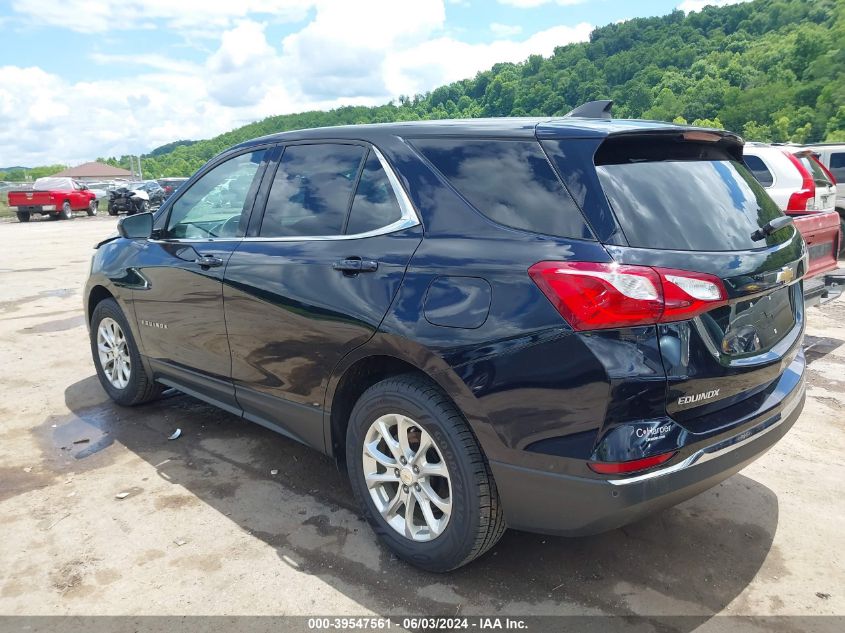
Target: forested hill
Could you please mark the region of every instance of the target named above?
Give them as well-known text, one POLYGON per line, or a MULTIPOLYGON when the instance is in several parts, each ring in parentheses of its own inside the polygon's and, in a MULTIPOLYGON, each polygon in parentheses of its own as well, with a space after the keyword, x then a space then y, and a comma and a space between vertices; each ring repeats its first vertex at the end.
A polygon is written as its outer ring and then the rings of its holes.
POLYGON ((614 99, 614 116, 697 122, 735 130, 752 140, 794 141, 845 140, 845 3, 834 0, 758 0, 684 15, 680 10, 662 17, 636 19, 595 29, 589 42, 558 47, 551 57, 532 56, 521 64, 502 63, 471 78, 440 87, 427 94, 400 98, 398 102, 376 107, 350 107, 271 117, 204 141, 175 147, 172 151, 143 159, 144 173, 152 177, 190 174, 215 154, 236 143, 257 136, 298 128, 405 120, 487 116, 562 115, 582 102, 602 98, 614 99))

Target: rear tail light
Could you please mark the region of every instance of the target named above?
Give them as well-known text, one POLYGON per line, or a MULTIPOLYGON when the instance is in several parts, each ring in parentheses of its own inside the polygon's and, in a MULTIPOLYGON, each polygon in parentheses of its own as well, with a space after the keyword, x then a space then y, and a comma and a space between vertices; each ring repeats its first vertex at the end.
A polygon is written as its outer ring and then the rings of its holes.
POLYGON ((701 273, 643 266, 582 262, 541 262, 532 266, 528 272, 532 279, 559 312, 575 330, 581 331, 645 325, 689 319, 726 303, 726 293, 720 278, 701 273))
POLYGON ((645 470, 663 464, 673 457, 678 451, 675 451, 624 462, 588 462, 588 467, 595 472, 599 474, 630 474, 636 472, 645 470))
POLYGON ((784 151, 784 153, 796 168, 802 176, 802 188, 790 196, 787 206, 787 211, 812 211, 815 197, 815 183, 812 176, 799 159, 799 158, 789 151, 784 151))

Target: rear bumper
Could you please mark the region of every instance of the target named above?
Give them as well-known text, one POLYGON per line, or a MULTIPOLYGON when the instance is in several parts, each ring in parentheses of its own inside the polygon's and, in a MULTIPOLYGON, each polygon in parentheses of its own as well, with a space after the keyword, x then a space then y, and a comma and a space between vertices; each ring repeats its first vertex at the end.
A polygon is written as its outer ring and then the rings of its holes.
POLYGON ((658 510, 675 505, 712 487, 739 471, 771 448, 793 425, 802 411, 805 398, 805 385, 803 375, 797 385, 781 402, 775 411, 770 410, 743 427, 737 435, 722 437, 698 449, 679 463, 641 475, 620 479, 590 479, 535 470, 498 462, 491 464, 509 527, 529 531, 570 536, 588 535, 607 531, 635 521, 658 510))

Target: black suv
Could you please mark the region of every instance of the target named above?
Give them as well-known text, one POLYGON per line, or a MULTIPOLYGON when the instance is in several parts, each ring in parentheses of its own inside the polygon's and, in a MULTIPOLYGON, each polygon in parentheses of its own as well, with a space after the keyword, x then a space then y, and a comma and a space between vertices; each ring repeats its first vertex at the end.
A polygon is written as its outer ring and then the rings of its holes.
POLYGON ((576 536, 612 529, 688 498, 729 477, 770 448, 793 425, 805 402, 802 279, 807 261, 802 239, 742 163, 742 140, 732 133, 653 122, 608 119, 603 104, 591 104, 564 118, 413 122, 294 131, 245 142, 212 159, 153 214, 124 217, 118 236, 98 245, 85 295, 93 357, 102 386, 119 405, 138 405, 170 386, 325 452, 345 466, 363 513, 384 542, 399 556, 425 569, 445 571, 467 563, 493 546, 507 527, 576 536))

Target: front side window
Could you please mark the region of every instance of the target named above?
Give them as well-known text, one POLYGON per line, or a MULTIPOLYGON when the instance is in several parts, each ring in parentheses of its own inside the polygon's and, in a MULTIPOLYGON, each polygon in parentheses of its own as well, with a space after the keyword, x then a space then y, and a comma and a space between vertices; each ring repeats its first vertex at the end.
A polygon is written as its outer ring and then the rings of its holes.
POLYGON ((334 236, 343 234, 346 219, 356 181, 367 149, 358 145, 327 144, 290 145, 285 149, 272 183, 260 231, 262 237, 334 236))
POLYGON ((166 233, 167 238, 195 239, 237 236, 242 215, 251 210, 257 187, 259 168, 266 150, 259 150, 237 156, 218 165, 205 174, 180 196, 172 206, 166 233))

